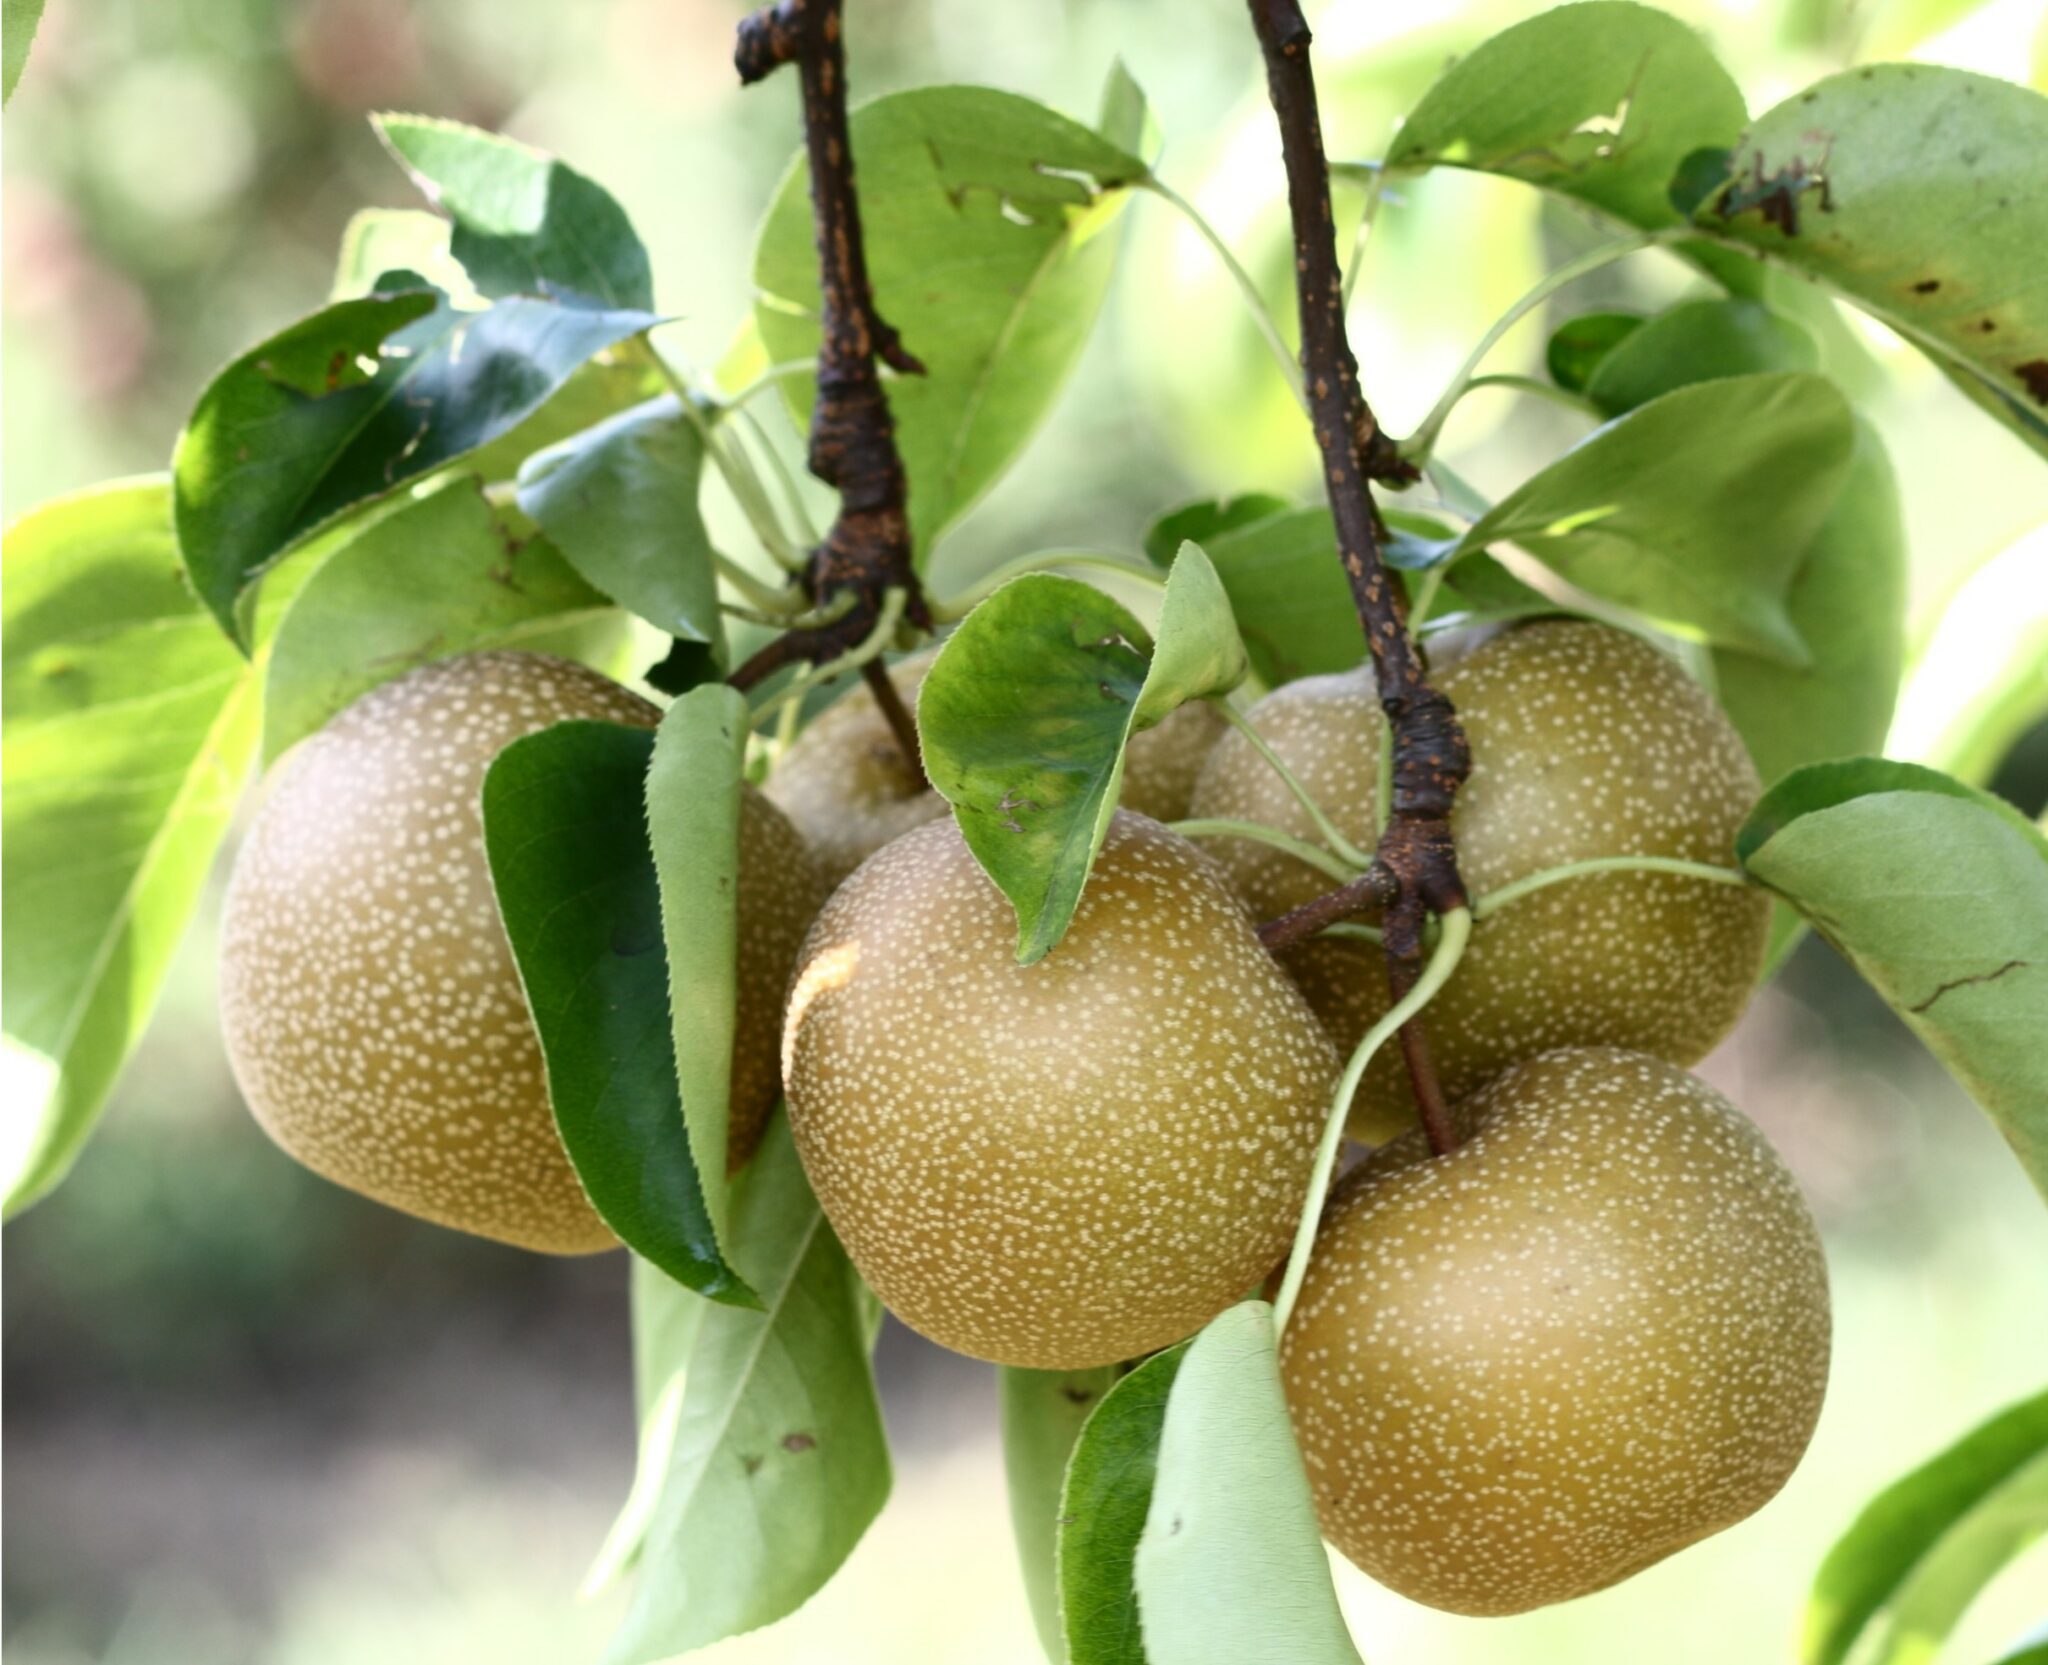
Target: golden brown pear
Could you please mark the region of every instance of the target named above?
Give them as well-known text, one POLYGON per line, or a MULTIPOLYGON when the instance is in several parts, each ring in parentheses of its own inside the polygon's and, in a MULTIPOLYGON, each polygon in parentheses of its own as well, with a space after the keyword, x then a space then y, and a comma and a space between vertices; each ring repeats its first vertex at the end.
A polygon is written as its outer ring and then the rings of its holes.
MULTIPOLYGON (((564 1254, 603 1250, 616 1242, 587 1201, 554 1128, 539 1047, 497 909, 481 832, 480 791, 489 761, 509 742, 564 719, 589 718, 652 727, 659 711, 612 681, 574 663, 521 653, 485 653, 435 662, 366 694, 288 756, 273 778, 235 864, 226 902, 220 971, 222 1021, 234 1074, 257 1119, 287 1152, 331 1180, 422 1218, 527 1248, 564 1254)), ((742 800, 737 1014, 731 1144, 736 1160, 750 1151, 777 1093, 780 1004, 798 945, 823 893, 796 833, 751 789, 742 800)))
MULTIPOLYGON (((944 798, 914 778, 884 716, 863 682, 819 715, 793 742, 764 786, 768 795, 789 817, 814 852, 829 886, 835 886, 884 844, 950 811, 944 798)), ((1120 806, 1162 821, 1185 819, 1201 765, 1226 726, 1225 719, 1203 700, 1179 707, 1161 723, 1135 737, 1127 749, 1120 806)), ((890 677, 911 710, 936 650, 922 650, 891 667, 890 677)))
MULTIPOLYGON (((1594 622, 1549 620, 1517 626, 1476 647, 1434 679, 1455 704, 1472 749, 1473 773, 1457 800, 1452 823, 1461 874, 1474 897, 1547 868, 1609 855, 1651 855, 1733 866, 1733 839, 1759 790, 1741 739, 1708 694, 1669 657, 1635 636, 1594 622)), ((1476 926, 1463 962, 1429 1011, 1430 1046, 1447 1096, 1464 1097, 1510 1064, 1563 1045, 1621 1045, 1689 1066, 1705 1056, 1741 1015, 1760 971, 1770 907, 1761 891, 1638 871, 1578 877, 1524 897, 1476 926)), ((1384 721, 1367 671, 1290 682, 1255 706, 1249 718, 1353 843, 1374 844, 1377 764, 1384 721)), ((1284 960, 1341 1049, 1348 1051, 1388 1005, 1379 951, 1359 942, 1322 939, 1289 951, 1284 960)), ((1263 821, 1312 840, 1315 830, 1297 801, 1242 735, 1227 735, 1210 755, 1195 793, 1195 815, 1263 821)), ((1209 844, 1258 919, 1273 919, 1328 888, 1331 881, 1293 858, 1259 843, 1220 839, 1209 844)), ((1353 1135, 1376 1143, 1413 1124, 1413 1099, 1397 1047, 1377 1057, 1353 1103, 1353 1135)))
POLYGON ((1756 1128, 1711 1088, 1661 1059, 1605 1048, 1559 1051, 1517 1066, 1459 1108, 1472 1137, 1449 1156, 1432 1159, 1419 1131, 1400 1138, 1346 1176, 1328 1204, 1299 1302, 1282 1342, 1282 1378, 1325 1534, 1355 1564, 1398 1593, 1439 1608, 1477 1616, 1518 1612, 1596 1591, 1748 1516, 1778 1492, 1804 1452, 1822 1404, 1830 1351, 1827 1273, 1815 1227, 1793 1178, 1756 1128))
POLYGON ((1134 1357, 1188 1335, 1256 1284, 1286 1249, 1306 1193, 1317 1136, 1336 1084, 1336 1054, 1299 994, 1259 944, 1241 905, 1194 845, 1145 817, 1117 813, 1065 939, 1036 966, 1016 964, 1014 911, 977 864, 950 817, 889 844, 835 893, 809 934, 785 1023, 785 1080, 796 1146, 826 1214, 867 1282, 904 1322, 943 1345, 990 1361, 1048 1369, 1080 1368, 1134 1357))

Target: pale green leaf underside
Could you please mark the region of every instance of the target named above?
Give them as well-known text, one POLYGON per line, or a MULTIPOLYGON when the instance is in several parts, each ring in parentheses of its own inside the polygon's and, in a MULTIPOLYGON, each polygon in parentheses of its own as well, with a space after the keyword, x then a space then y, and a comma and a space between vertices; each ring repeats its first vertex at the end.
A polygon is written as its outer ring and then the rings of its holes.
POLYGON ((1052 1665, 1067 1665, 1061 1634, 1056 1544, 1060 1528, 1062 1484, 1070 1455, 1086 1421, 1118 1379, 1114 1367, 1105 1366, 1075 1371, 1044 1371, 1005 1366, 999 1369, 1000 1423, 1012 1530, 1035 1630, 1052 1665))

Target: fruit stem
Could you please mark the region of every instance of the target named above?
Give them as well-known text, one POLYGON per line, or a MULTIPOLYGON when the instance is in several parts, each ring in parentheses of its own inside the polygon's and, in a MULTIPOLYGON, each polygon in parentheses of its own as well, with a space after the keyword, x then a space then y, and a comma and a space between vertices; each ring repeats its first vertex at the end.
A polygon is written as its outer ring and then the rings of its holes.
POLYGON ((1348 882, 1356 870, 1320 847, 1263 823, 1221 818, 1197 818, 1170 823, 1172 830, 1190 838, 1227 837, 1259 842, 1284 851, 1339 883, 1348 882))
POLYGON ((862 675, 876 704, 888 723, 910 776, 915 780, 915 791, 928 790, 930 784, 921 763, 921 749, 915 723, 882 660, 875 656, 861 666, 862 675))
POLYGON ((1674 858, 1620 855, 1561 865, 1526 876, 1480 896, 1471 904, 1474 919, 1484 919, 1503 907, 1554 884, 1585 875, 1612 872, 1649 872, 1670 874, 1735 887, 1753 882, 1740 870, 1674 858))
POLYGON ((1358 873, 1373 866, 1372 857, 1350 842, 1271 746, 1245 716, 1223 701, 1214 702, 1226 719, 1241 733, 1279 777, 1307 813, 1320 836, 1347 868, 1347 872, 1331 875, 1347 883, 1358 873))
MULTIPOLYGON (((1289 938, 1302 914, 1313 918, 1312 931, 1376 903, 1383 905, 1389 984, 1398 1006, 1420 970, 1425 919, 1466 906, 1449 823, 1456 792, 1471 770, 1469 749, 1450 701, 1430 686, 1407 626, 1402 590, 1382 559, 1385 531, 1368 489, 1368 478, 1402 485, 1420 477, 1377 423, 1364 397, 1347 331, 1326 156, 1309 53, 1312 36, 1298 0, 1246 0, 1267 70, 1269 94, 1281 136, 1292 227, 1304 378, 1340 555, 1376 674, 1377 690, 1393 736, 1391 808, 1370 873, 1260 932, 1270 945, 1289 938)), ((1415 1094, 1427 1117, 1449 1127, 1419 1024, 1403 1029, 1403 1045, 1415 1094)))
POLYGON ((753 85, 787 62, 798 65, 820 281, 820 344, 807 459, 811 473, 841 494, 838 515, 807 561, 803 578, 813 604, 822 607, 847 592, 856 602, 836 623, 792 630, 772 641, 733 673, 729 682, 744 691, 787 664, 836 661, 871 637, 889 592, 901 596, 902 615, 923 629, 931 623, 912 558, 906 478, 877 362, 911 375, 925 370, 876 309, 866 260, 848 118, 841 0, 781 0, 744 18, 738 27, 734 61, 743 85, 753 85))
MULTIPOLYGON (((1454 908, 1441 916, 1441 934, 1437 949, 1406 995, 1368 1030, 1353 1052, 1338 1085, 1319 1145, 1307 1195, 1274 1309, 1275 1334, 1283 1334, 1300 1293, 1328 1191, 1351 1102, 1367 1068, 1386 1041, 1424 1008, 1449 978, 1468 943, 1473 917, 1468 909, 1454 908)), ((1441 1143, 1432 1135, 1432 1149, 1445 1155, 1454 1142, 1441 1143)))

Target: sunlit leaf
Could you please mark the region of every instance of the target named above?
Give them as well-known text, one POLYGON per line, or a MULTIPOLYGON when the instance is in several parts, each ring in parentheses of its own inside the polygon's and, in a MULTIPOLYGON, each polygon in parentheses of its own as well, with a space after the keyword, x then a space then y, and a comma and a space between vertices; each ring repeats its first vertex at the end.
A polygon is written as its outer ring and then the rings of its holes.
POLYGON ((999 1370, 1000 1418, 1006 1480, 1012 1525, 1026 1593, 1039 1639, 1052 1665, 1069 1665, 1060 1627, 1056 1542, 1061 1528, 1061 1490, 1070 1455, 1083 1427, 1118 1378, 1110 1365, 1075 1371, 1044 1371, 1005 1366, 999 1370))

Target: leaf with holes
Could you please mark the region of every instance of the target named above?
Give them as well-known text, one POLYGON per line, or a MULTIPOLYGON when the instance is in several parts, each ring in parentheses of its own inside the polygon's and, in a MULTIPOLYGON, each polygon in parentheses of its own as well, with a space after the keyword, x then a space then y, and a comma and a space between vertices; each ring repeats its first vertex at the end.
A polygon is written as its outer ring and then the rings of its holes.
POLYGON ((1168 1400, 1146 1523, 1136 1551, 1136 1582, 1147 1665, 1238 1665, 1247 1659, 1285 1659, 1292 1665, 1361 1665, 1338 1608, 1307 1479, 1281 1388, 1271 1305, 1254 1299, 1228 1309, 1195 1337, 1182 1361, 1168 1400))
MULTIPOLYGON (((501 751, 486 774, 482 795, 485 841, 499 907, 542 1049, 556 1125, 593 1207, 626 1245, 690 1288, 725 1303, 753 1306, 757 1298, 722 1254, 709 1189, 724 1184, 722 1171, 699 1168, 684 1115, 672 1038, 661 897, 643 797, 657 738, 648 731, 598 721, 570 721, 525 737, 501 751)), ((724 991, 705 990, 707 999, 733 1000, 730 969, 724 991)))
POLYGON ((260 573, 308 533, 357 504, 382 496, 513 429, 542 406, 584 361, 655 322, 642 311, 601 311, 524 298, 504 300, 483 313, 457 313, 432 289, 409 288, 336 303, 286 329, 230 364, 203 392, 178 442, 173 464, 177 541, 196 590, 235 641, 247 641, 238 601, 260 573))
POLYGON ((2048 97, 2006 81, 1935 65, 1883 64, 1833 74, 1758 118, 1732 157, 1727 180, 1694 214, 1701 228, 1827 284, 1919 345, 1972 398, 2041 452, 2048 453, 2048 285, 2040 280, 2048 234, 2048 97))
MULTIPOLYGON (((933 543, 1009 466, 1044 417, 1079 354, 1104 296, 1114 259, 1113 217, 1146 166, 1092 130, 1027 99, 988 88, 924 88, 883 97, 852 112, 851 135, 859 172, 861 214, 877 306, 928 373, 890 379, 888 391, 909 484, 909 508, 918 558, 927 559, 933 543)), ((800 161, 785 177, 761 231, 754 265, 760 331, 773 361, 812 359, 818 348, 816 263, 806 171, 800 161)), ((781 385, 799 422, 807 418, 816 391, 809 377, 789 377, 781 385)))
POLYGON ((1802 1665, 1840 1665, 1850 1657, 1885 1665, 1932 1658, 1971 1597, 2032 1538, 2048 1534, 2048 1392, 2011 1406, 1874 1497, 1828 1554, 1817 1575, 1809 1602, 1801 1651, 1802 1665))
POLYGON ((36 1057, 40 1102, 21 1081, 4 1176, 6 1210, 11 1214, 55 1186, 84 1143, 112 1084, 148 1020, 247 777, 260 719, 259 674, 225 642, 183 581, 171 528, 169 483, 157 478, 110 485, 43 505, 9 528, 4 542, 4 620, 3 880, 5 1029, 12 1042, 36 1057))
POLYGON ((1125 608, 1100 591, 1072 579, 1039 573, 1013 580, 977 606, 937 655, 919 693, 917 717, 923 756, 933 784, 951 804, 967 845, 1018 913, 1018 962, 1034 964, 1063 937, 1115 809, 1127 742, 1188 700, 1230 691, 1249 669, 1222 585, 1199 546, 1185 544, 1168 577, 1156 645, 1125 608))
POLYGON ((474 480, 461 477, 391 511, 342 544, 308 576, 277 627, 264 686, 263 755, 268 764, 368 690, 432 660, 489 648, 515 648, 601 663, 620 645, 626 621, 614 606, 577 576, 545 538, 519 535, 488 505, 474 480))
MULTIPOLYGON (((806 1184, 784 1116, 778 1114, 734 1190, 731 1241, 734 1262, 763 1299, 758 1312, 718 1305, 676 1328, 687 1357, 660 1487, 638 1548, 641 1582, 605 1657, 608 1665, 644 1665, 777 1620, 793 1611, 829 1580, 877 1514, 890 1491, 890 1462, 872 1375, 860 1283, 806 1184)), ((636 1333, 644 1335, 696 1298, 674 1285, 648 1287, 643 1279, 635 1306, 636 1333)), ((645 1362, 651 1384, 665 1375, 658 1359, 645 1362)))
POLYGON ((453 222, 450 249, 481 294, 493 298, 511 295, 572 295, 610 308, 651 311, 653 295, 648 255, 624 211, 608 191, 551 156, 503 136, 456 122, 414 115, 385 114, 372 118, 377 133, 425 194, 453 222))
POLYGON ((1750 873, 1790 903, 1845 956, 1991 1116, 2040 1190, 2048 1196, 2048 1055, 2039 1042, 2048 1031, 2048 836, 2009 805, 1930 769, 1872 758, 1817 764, 1794 772, 1765 795, 1738 836, 1737 853, 1750 873))
POLYGON ((1041 1644, 1054 1665, 1069 1665, 1061 1635, 1056 1543, 1061 1527, 1061 1490, 1069 1459, 1084 1425, 1118 1379, 1114 1366, 1071 1371, 1048 1371, 1006 1366, 999 1368, 1000 1424, 1011 1522, 1028 1603, 1041 1644))
POLYGON ((1391 170, 1452 166, 1508 175, 1577 198, 1647 230, 1679 222, 1667 190, 1685 157, 1700 149, 1735 145, 1747 115, 1741 91, 1691 25, 1654 9, 1617 0, 1589 0, 1547 11, 1502 31, 1450 66, 1402 125, 1387 158, 1391 170))

